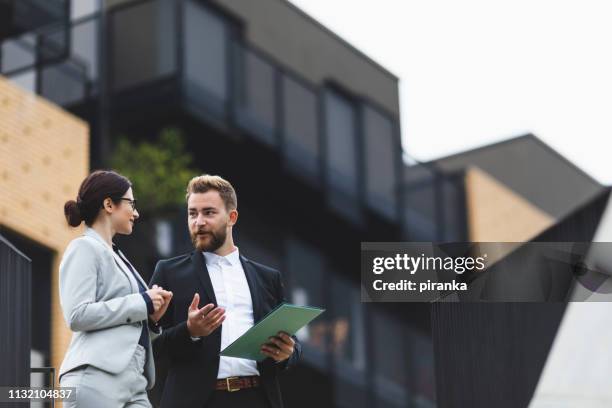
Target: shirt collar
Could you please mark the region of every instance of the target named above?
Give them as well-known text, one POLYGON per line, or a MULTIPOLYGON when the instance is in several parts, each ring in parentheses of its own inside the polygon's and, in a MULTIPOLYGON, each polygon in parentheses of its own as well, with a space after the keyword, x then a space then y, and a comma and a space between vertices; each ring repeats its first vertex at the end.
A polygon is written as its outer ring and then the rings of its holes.
POLYGON ((240 264, 239 251, 238 246, 234 251, 229 254, 225 256, 221 256, 211 252, 203 252, 206 262, 206 266, 217 264, 224 260, 228 262, 233 266, 236 266, 240 264))

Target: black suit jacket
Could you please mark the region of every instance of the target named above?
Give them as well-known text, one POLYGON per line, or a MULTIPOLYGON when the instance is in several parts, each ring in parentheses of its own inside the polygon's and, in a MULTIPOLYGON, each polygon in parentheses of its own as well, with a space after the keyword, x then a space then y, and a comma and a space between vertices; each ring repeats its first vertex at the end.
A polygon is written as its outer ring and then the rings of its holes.
MULTIPOLYGON (((160 322, 164 332, 153 342, 155 360, 161 366, 168 369, 161 399, 161 407, 203 407, 213 392, 217 378, 222 327, 199 341, 192 341, 186 325, 187 312, 196 291, 200 296, 199 308, 209 303, 218 304, 206 266, 203 254, 198 250, 188 254, 166 260, 162 260, 157 263, 150 285, 156 284, 173 292, 173 297, 167 310, 160 322)), ((262 319, 267 313, 285 300, 283 286, 279 271, 252 261, 240 255, 241 261, 251 294, 255 323, 262 319)), ((281 363, 277 363, 268 358, 257 364, 263 386, 273 408, 283 408, 282 400, 277 377, 278 373, 289 368, 297 363, 301 354, 301 347, 294 336, 296 343, 293 355, 287 360, 281 363)))

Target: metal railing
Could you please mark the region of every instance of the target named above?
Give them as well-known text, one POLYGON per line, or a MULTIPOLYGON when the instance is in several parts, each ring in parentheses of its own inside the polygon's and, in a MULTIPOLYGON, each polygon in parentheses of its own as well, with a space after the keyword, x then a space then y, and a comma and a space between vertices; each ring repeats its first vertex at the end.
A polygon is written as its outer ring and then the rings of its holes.
MULTIPOLYGON (((31 373, 40 373, 45 374, 45 373, 49 374, 49 379, 50 379, 49 383, 52 390, 54 390, 56 386, 55 380, 56 376, 56 369, 53 367, 32 367, 30 370, 31 373)), ((52 400, 47 403, 44 404, 49 404, 52 406, 50 407, 55 407, 55 400, 52 400)))

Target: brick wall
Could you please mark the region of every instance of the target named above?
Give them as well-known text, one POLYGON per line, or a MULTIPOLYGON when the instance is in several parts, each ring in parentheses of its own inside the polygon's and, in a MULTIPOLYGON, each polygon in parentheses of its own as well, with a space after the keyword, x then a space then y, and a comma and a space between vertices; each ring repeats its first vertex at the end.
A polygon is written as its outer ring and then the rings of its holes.
POLYGON ((540 209, 484 171, 476 167, 470 167, 466 173, 466 196, 468 213, 469 239, 476 242, 522 242, 531 239, 554 223, 554 218, 540 209))
MULTIPOLYGON (((63 214, 63 206, 66 200, 75 198, 80 184, 89 171, 89 129, 87 123, 49 102, 22 89, 0 76, 0 224, 54 251, 51 285, 51 364, 58 369, 69 343, 71 334, 64 321, 59 304, 58 291, 58 267, 64 249, 70 240, 80 234, 82 230, 68 227, 63 214)), ((36 289, 36 282, 33 282, 33 293, 36 289)))

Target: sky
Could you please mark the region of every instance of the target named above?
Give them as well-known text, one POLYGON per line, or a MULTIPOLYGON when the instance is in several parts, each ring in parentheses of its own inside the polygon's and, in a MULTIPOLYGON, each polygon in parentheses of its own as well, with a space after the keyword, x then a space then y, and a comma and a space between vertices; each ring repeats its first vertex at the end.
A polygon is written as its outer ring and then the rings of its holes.
POLYGON ((400 78, 400 103, 403 146, 406 153, 420 161, 426 161, 527 133, 534 134, 600 182, 607 185, 612 185, 612 55, 610 48, 612 40, 612 2, 591 0, 517 0, 509 1, 487 0, 376 0, 289 0, 400 78))

